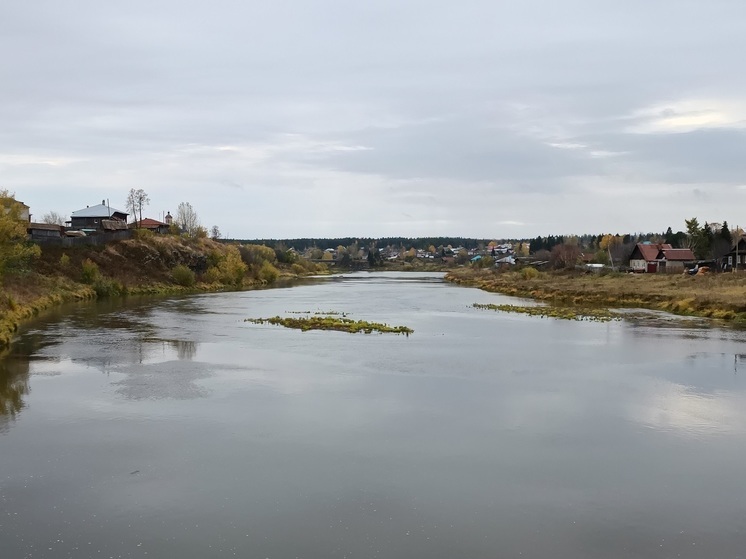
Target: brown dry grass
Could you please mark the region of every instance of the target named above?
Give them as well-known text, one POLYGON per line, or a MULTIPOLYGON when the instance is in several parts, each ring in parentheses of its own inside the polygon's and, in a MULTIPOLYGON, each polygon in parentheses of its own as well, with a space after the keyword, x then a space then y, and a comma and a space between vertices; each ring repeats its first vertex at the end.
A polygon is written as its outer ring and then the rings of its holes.
POLYGON ((614 274, 602 275, 542 272, 532 279, 514 271, 506 272, 484 271, 463 269, 451 272, 445 278, 459 284, 475 286, 488 291, 560 303, 586 306, 651 308, 680 314, 703 316, 729 320, 746 321, 746 274, 711 274, 694 276, 659 274, 614 274))

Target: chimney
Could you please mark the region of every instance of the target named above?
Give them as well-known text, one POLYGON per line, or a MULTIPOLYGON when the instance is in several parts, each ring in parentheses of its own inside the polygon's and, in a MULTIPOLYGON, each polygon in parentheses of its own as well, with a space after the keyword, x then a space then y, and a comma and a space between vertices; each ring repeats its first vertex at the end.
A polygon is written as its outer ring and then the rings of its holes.
POLYGON ((106 203, 105 199, 103 200, 102 201, 102 205, 106 205, 106 203))

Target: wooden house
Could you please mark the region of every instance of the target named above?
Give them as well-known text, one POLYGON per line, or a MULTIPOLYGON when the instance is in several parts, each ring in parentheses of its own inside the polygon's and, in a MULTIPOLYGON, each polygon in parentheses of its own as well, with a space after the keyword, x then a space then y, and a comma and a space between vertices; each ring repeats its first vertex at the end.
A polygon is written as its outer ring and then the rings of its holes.
POLYGON ((691 262, 696 260, 692 250, 688 248, 678 249, 673 248, 670 244, 638 243, 630 256, 630 266, 633 271, 641 273, 655 273, 659 272, 678 273, 683 272, 686 262, 691 262))
POLYGON ((129 213, 110 207, 104 199, 101 204, 90 206, 71 213, 70 228, 76 230, 82 231, 89 235, 114 230, 127 229, 126 221, 129 213))

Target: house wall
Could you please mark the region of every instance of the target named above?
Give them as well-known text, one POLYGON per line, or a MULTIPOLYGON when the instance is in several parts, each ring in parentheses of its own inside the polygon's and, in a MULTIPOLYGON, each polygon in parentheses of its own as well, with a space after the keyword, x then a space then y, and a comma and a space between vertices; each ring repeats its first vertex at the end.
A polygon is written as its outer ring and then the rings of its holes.
POLYGON ((635 271, 639 271, 644 272, 646 269, 646 262, 643 258, 638 260, 630 260, 630 267, 635 271))
POLYGON ((71 229, 101 229, 101 217, 71 217, 71 229))
POLYGON ((664 271, 668 273, 683 273, 684 269, 684 265, 683 261, 667 261, 665 266, 664 271))

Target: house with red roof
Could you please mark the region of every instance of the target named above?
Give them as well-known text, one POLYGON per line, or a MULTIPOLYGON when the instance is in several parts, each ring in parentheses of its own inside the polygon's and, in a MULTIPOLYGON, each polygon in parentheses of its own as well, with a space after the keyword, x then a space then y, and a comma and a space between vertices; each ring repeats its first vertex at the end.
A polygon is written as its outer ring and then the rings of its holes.
POLYGON ((630 257, 630 266, 634 272, 645 273, 667 272, 672 273, 680 273, 684 271, 685 263, 696 261, 695 255, 690 248, 674 248, 669 244, 644 242, 637 244, 630 257))
POLYGON ((132 229, 145 229, 155 232, 153 233, 163 234, 168 233, 170 225, 164 222, 149 218, 145 218, 141 220, 134 222, 128 225, 132 229))

